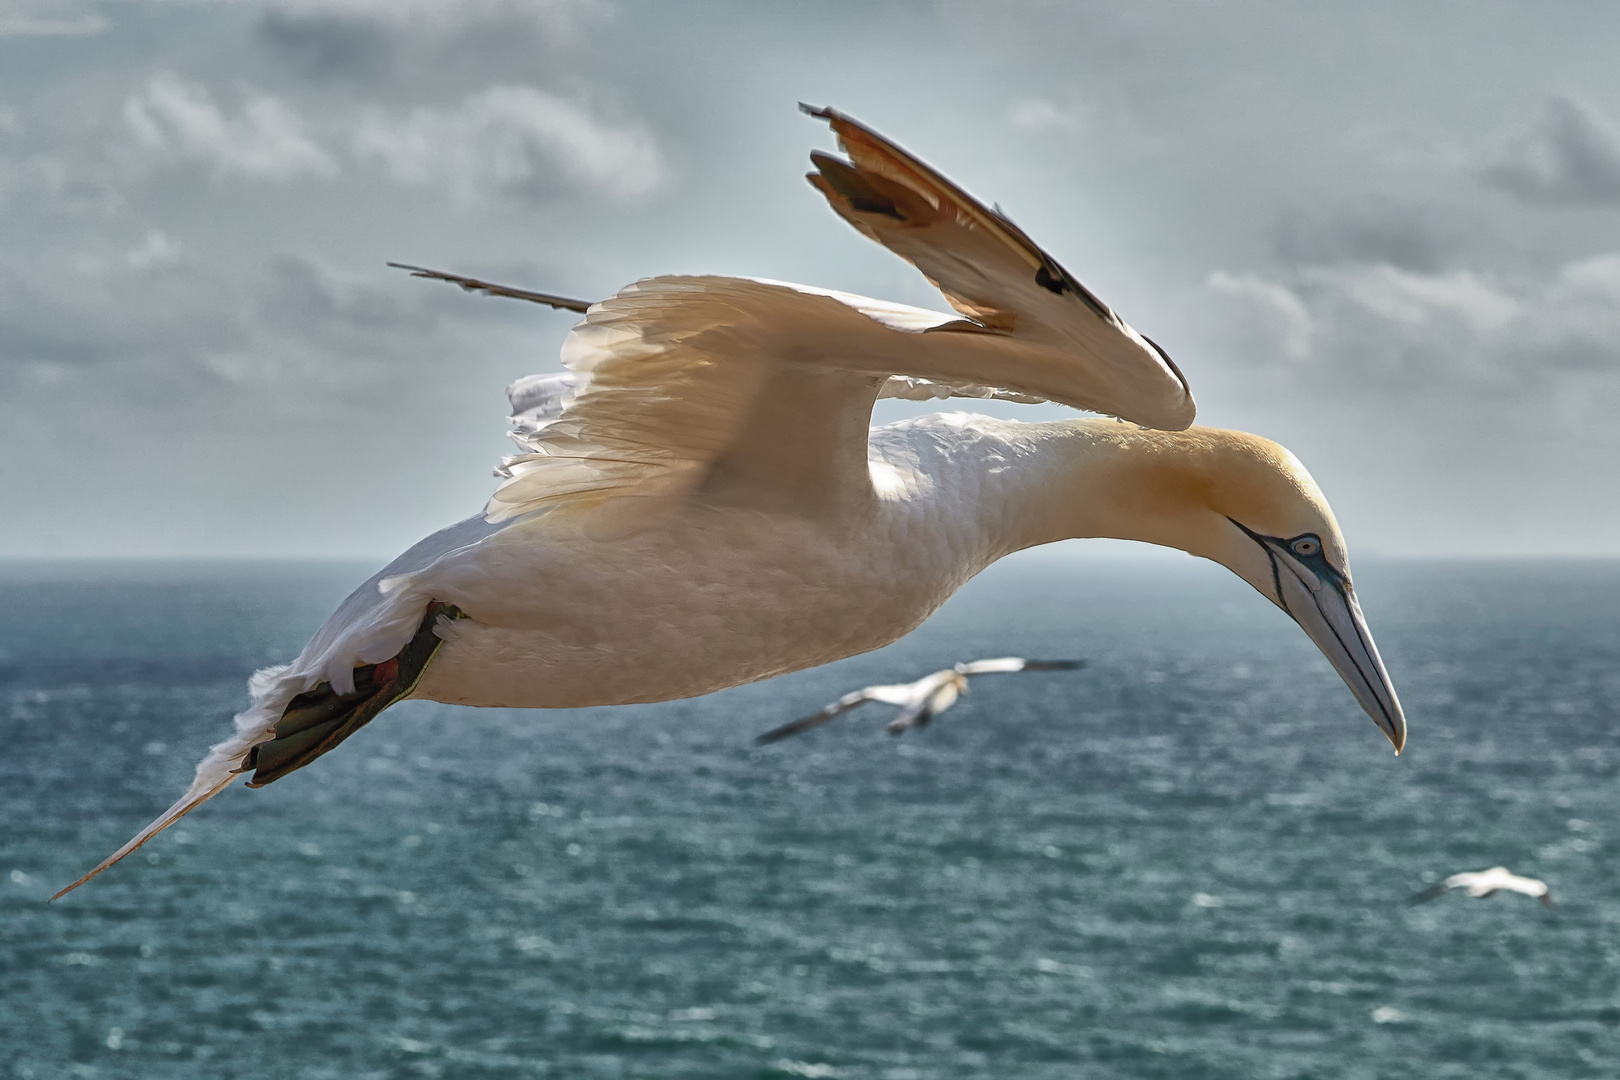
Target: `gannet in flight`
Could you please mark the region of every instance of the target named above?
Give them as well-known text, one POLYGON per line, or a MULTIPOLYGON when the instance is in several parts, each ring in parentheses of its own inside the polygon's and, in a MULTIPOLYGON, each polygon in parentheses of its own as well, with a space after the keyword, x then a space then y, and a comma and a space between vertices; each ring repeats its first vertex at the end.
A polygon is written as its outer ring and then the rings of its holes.
POLYGON ((830 109, 806 109, 832 126, 849 160, 815 151, 809 178, 839 216, 922 271, 955 309, 949 314, 784 282, 712 276, 646 278, 595 304, 427 271, 467 287, 586 313, 562 346, 563 374, 522 378, 509 389, 518 454, 503 462, 500 482, 482 512, 423 539, 360 586, 332 614, 293 663, 259 671, 233 735, 211 749, 185 795, 81 881, 114 863, 245 773, 256 788, 324 755, 394 702, 412 697, 473 706, 554 708, 657 701, 693 696, 870 651, 910 632, 983 567, 1020 549, 1072 537, 1117 537, 1173 547, 1222 563, 1294 618, 1323 651, 1398 752, 1406 736, 1402 711, 1356 601, 1340 529, 1315 482, 1287 449, 1252 434, 1190 426, 1196 409, 1185 379, 1163 350, 1138 333, 1012 223, 873 131, 830 109), (1027 424, 954 412, 869 428, 873 402, 885 396, 925 399, 958 396, 1053 401, 1104 415, 1027 424))
POLYGON ((1084 662, 1077 660, 1044 661, 1007 657, 958 664, 908 683, 870 686, 848 693, 816 713, 774 729, 756 738, 756 745, 771 743, 819 726, 846 711, 868 702, 881 702, 902 707, 900 714, 886 726, 890 735, 899 735, 912 728, 924 727, 936 716, 953 705, 959 696, 968 692, 968 679, 976 675, 1029 671, 1072 670, 1084 667, 1084 662))
POLYGON ((1516 875, 1500 865, 1483 871, 1454 874, 1438 884, 1411 897, 1408 902, 1414 905, 1432 900, 1454 889, 1463 888, 1472 898, 1489 898, 1503 889, 1539 899, 1548 908, 1555 906, 1547 884, 1542 880, 1516 875))

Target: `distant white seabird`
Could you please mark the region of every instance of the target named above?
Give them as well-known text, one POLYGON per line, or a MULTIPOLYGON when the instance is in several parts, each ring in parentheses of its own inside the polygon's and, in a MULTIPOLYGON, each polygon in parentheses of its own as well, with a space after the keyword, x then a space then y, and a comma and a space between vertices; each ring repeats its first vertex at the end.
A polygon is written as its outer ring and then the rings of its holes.
POLYGON ((1472 898, 1488 898, 1503 890, 1521 893, 1538 899, 1550 909, 1554 906, 1548 885, 1542 880, 1514 874, 1501 865, 1483 871, 1454 874, 1438 884, 1411 897, 1408 903, 1417 904, 1432 900, 1454 889, 1462 888, 1472 898))
POLYGON ((1290 615, 1318 645, 1398 752, 1405 740, 1405 717, 1358 606, 1340 530, 1316 483, 1288 450, 1256 435, 1190 426, 1196 409, 1185 379, 1165 352, 1126 323, 1009 220, 871 130, 828 108, 810 111, 831 124, 850 160, 816 151, 809 179, 845 221, 919 268, 955 309, 949 314, 800 285, 712 275, 646 278, 595 304, 424 270, 462 286, 586 313, 562 347, 565 373, 521 379, 510 388, 517 453, 482 512, 423 539, 349 595, 292 663, 258 672, 234 732, 200 763, 187 793, 80 882, 120 859, 247 772, 249 787, 269 783, 327 753, 394 702, 412 697, 473 706, 560 708, 685 698, 872 650, 909 633, 984 566, 1024 548, 1075 537, 1112 537, 1169 546, 1224 564, 1290 615), (1106 417, 1027 423, 954 413, 869 428, 873 403, 880 397, 1051 400, 1106 417))
POLYGON ((772 730, 756 738, 756 744, 771 743, 819 726, 840 714, 867 702, 880 702, 901 706, 901 712, 886 728, 891 735, 899 735, 910 728, 926 726, 932 719, 955 703, 960 695, 968 692, 968 678, 983 674, 1076 669, 1083 667, 1085 662, 1077 660, 1044 661, 1007 657, 957 664, 909 683, 868 686, 845 695, 816 713, 772 730))

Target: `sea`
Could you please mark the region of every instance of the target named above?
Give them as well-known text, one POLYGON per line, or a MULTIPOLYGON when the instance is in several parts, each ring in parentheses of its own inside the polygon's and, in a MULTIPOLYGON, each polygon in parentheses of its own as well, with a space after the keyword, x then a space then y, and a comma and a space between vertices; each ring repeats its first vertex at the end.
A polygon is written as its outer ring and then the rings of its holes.
POLYGON ((373 568, 328 564, 34 562, 0 566, 0 1078, 702 1078, 1356 1080, 1620 1077, 1620 716, 1620 562, 1370 561, 1357 567, 1358 591, 1411 723, 1408 749, 1399 759, 1301 631, 1225 570, 1187 558, 1124 559, 1059 550, 1016 557, 983 573, 919 630, 882 651, 694 700, 570 711, 474 710, 413 701, 394 708, 316 764, 259 791, 234 787, 113 870, 54 904, 46 900, 168 806, 239 707, 252 669, 292 658, 332 606, 373 568), (987 676, 928 728, 890 738, 885 707, 868 705, 798 738, 755 748, 753 736, 865 684, 909 680, 959 660, 1007 655, 1085 659, 1084 670, 987 676), (1438 877, 1500 864, 1550 883, 1556 909, 1519 895, 1407 902, 1438 877))

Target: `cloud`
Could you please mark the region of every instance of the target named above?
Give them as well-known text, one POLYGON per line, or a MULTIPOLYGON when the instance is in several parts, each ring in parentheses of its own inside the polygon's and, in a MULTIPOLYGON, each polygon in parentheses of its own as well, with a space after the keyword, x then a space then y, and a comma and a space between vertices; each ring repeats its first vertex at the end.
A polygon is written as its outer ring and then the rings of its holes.
POLYGON ((1083 125, 1076 109, 1062 107, 1046 99, 1033 98, 1016 101, 1008 109, 1008 120, 1015 127, 1030 131, 1048 131, 1071 132, 1079 130, 1083 125))
POLYGON ((469 97, 452 109, 418 108, 402 117, 375 111, 360 123, 354 142, 356 155, 376 162, 390 178, 402 184, 443 186, 462 202, 476 202, 493 192, 534 200, 549 194, 559 176, 582 190, 599 191, 616 198, 634 198, 651 192, 663 182, 667 169, 653 136, 637 125, 607 123, 577 103, 528 86, 495 86, 469 97))
POLYGON ((1421 274, 1385 264, 1348 264, 1298 269, 1277 282, 1254 275, 1212 274, 1205 285, 1225 314, 1222 336, 1252 362, 1275 364, 1337 387, 1376 396, 1440 386, 1511 398, 1517 405, 1523 396, 1552 393, 1570 376, 1598 376, 1620 384, 1620 254, 1610 253, 1566 263, 1544 277, 1493 275, 1464 270, 1421 274))
POLYGON ((471 71, 530 71, 537 56, 544 56, 549 67, 557 65, 559 47, 578 45, 584 23, 602 13, 605 6, 597 0, 398 0, 271 0, 255 27, 255 37, 270 53, 297 70, 316 78, 358 81, 398 78, 416 84, 443 76, 451 66, 471 71))
POLYGON ((286 18, 344 18, 384 25, 415 27, 435 33, 479 23, 511 20, 535 23, 558 33, 571 33, 583 17, 602 11, 604 4, 599 0, 459 0, 451 5, 439 0, 273 0, 267 6, 267 13, 286 18))
POLYGON ((348 275, 309 255, 278 255, 263 261, 214 263, 186 252, 163 231, 149 228, 135 243, 100 240, 33 254, 28 258, 0 258, 0 397, 16 405, 44 387, 76 395, 85 407, 174 409, 194 416, 186 423, 229 423, 232 412, 253 409, 315 423, 335 410, 383 411, 418 392, 412 372, 440 368, 446 356, 465 355, 477 345, 467 332, 501 333, 487 306, 470 305, 454 290, 423 290, 405 277, 348 275))
POLYGON ((179 261, 182 256, 182 249, 168 236, 159 229, 149 229, 141 244, 125 252, 124 261, 131 267, 137 270, 145 270, 167 266, 179 261))
POLYGON ((127 99, 123 112, 125 123, 140 147, 155 159, 198 161, 212 166, 216 177, 235 175, 257 180, 284 181, 306 176, 331 176, 338 172, 338 162, 309 136, 299 115, 276 98, 244 89, 241 108, 233 117, 219 107, 205 87, 186 83, 170 73, 153 76, 143 91, 127 99))
POLYGON ((1486 181, 1530 201, 1552 203, 1620 203, 1620 129, 1594 107, 1573 97, 1561 96, 1550 99, 1529 129, 1517 136, 1483 172, 1486 181))
POLYGON ((1311 355, 1312 318, 1303 301, 1287 287, 1252 275, 1236 275, 1216 271, 1205 282, 1211 292, 1231 302, 1241 314, 1237 324, 1248 328, 1260 341, 1262 354, 1270 347, 1288 361, 1304 361, 1311 355))
POLYGON ((1313 265, 1349 262, 1382 263, 1417 271, 1436 271, 1462 246, 1465 234, 1478 231, 1465 228, 1457 211, 1403 203, 1390 198, 1363 198, 1328 211, 1296 209, 1283 214, 1275 230, 1274 245, 1279 256, 1291 263, 1313 265))
POLYGON ((0 38, 25 37, 83 37, 99 34, 109 28, 110 22, 102 16, 91 14, 64 16, 34 12, 0 12, 0 38))
POLYGON ((1440 322, 1451 322, 1475 334, 1486 335, 1503 327, 1520 315, 1520 304, 1510 295, 1467 270, 1434 275, 1419 273, 1388 265, 1373 264, 1334 268, 1318 268, 1307 271, 1305 277, 1325 294, 1339 298, 1390 323, 1418 327, 1440 322))

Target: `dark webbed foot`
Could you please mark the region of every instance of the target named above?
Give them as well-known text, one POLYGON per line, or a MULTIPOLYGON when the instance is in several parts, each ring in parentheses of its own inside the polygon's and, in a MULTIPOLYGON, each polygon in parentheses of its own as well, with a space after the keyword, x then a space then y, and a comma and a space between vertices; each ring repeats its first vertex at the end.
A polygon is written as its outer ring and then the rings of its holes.
POLYGON ((274 738, 251 748, 242 770, 255 770, 246 786, 259 788, 309 763, 328 752, 391 705, 408 695, 418 684, 429 663, 443 642, 433 631, 439 615, 463 619, 463 613, 451 604, 431 602, 416 633, 401 652, 385 662, 355 668, 355 692, 338 696, 326 681, 291 700, 275 728, 274 738))

